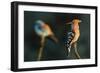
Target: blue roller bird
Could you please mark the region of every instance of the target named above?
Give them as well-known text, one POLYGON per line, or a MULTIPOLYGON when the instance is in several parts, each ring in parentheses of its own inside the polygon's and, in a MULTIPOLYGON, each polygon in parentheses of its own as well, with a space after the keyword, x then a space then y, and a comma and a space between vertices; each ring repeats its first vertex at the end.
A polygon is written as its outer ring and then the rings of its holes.
POLYGON ((53 41, 57 43, 58 41, 50 27, 50 26, 41 20, 37 20, 34 25, 34 30, 36 34, 40 37, 41 37, 41 46, 39 51, 38 58, 37 60, 40 61, 42 56, 42 52, 44 47, 44 43, 46 38, 47 37, 51 38, 53 41))

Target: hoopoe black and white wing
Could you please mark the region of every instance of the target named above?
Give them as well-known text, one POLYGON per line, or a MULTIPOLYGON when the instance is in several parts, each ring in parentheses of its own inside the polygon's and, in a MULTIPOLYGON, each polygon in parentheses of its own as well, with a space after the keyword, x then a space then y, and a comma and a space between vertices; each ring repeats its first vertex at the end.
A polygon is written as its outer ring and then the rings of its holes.
POLYGON ((70 44, 73 39, 75 34, 73 33, 75 32, 68 32, 65 38, 65 42, 66 50, 67 48, 69 53, 70 53, 71 45, 70 44))

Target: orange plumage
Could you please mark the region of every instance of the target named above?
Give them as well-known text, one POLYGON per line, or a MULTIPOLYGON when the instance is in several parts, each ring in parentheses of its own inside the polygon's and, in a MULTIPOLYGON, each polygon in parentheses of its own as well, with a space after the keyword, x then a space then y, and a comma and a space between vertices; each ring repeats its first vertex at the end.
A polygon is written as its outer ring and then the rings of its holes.
POLYGON ((72 22, 72 31, 73 31, 75 35, 73 39, 70 44, 71 45, 78 40, 78 39, 80 35, 79 24, 81 21, 78 19, 74 19, 72 22))

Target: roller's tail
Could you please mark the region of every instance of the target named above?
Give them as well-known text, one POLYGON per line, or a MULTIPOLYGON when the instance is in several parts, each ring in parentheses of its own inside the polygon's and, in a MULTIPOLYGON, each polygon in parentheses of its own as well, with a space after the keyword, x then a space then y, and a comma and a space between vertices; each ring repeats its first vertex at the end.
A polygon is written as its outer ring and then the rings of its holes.
POLYGON ((56 43, 58 42, 58 40, 55 35, 51 35, 49 36, 47 37, 56 43))

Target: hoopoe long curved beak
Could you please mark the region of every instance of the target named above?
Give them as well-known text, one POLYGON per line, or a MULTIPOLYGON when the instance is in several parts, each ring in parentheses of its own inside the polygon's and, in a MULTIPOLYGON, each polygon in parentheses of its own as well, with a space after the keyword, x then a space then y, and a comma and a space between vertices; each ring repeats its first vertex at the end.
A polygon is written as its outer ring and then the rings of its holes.
POLYGON ((72 22, 67 22, 69 23, 65 23, 68 24, 72 24, 72 22))
POLYGON ((81 23, 83 21, 81 20, 75 19, 71 22, 65 23, 67 24, 73 24, 74 20, 77 20, 78 23, 81 23))

